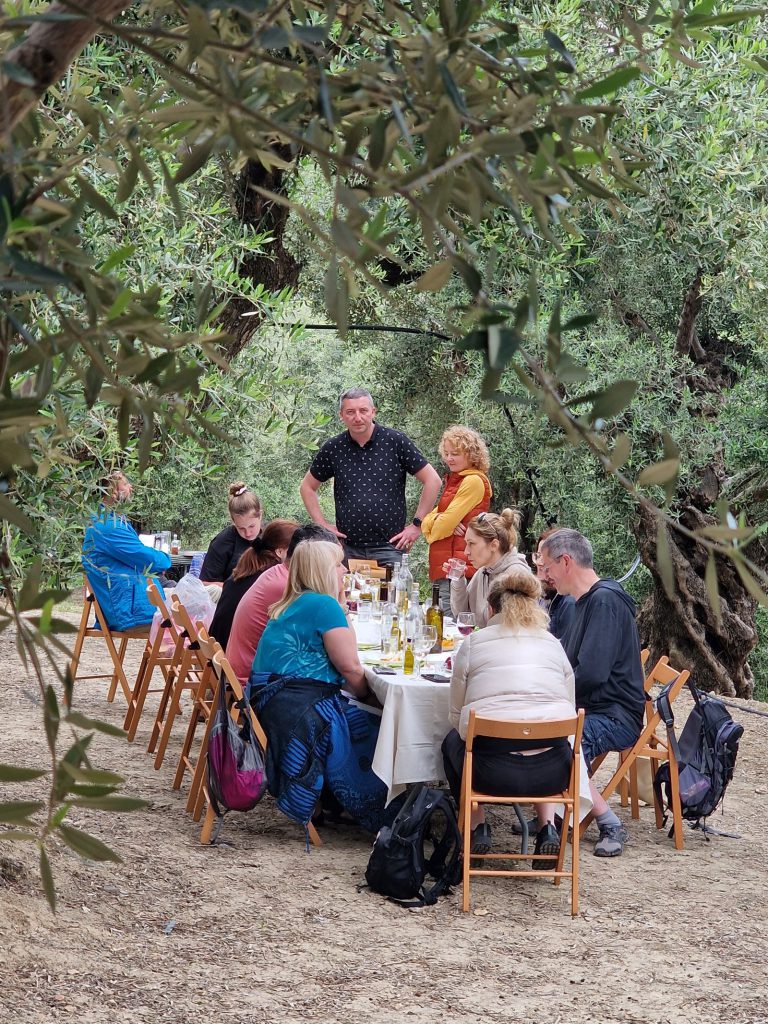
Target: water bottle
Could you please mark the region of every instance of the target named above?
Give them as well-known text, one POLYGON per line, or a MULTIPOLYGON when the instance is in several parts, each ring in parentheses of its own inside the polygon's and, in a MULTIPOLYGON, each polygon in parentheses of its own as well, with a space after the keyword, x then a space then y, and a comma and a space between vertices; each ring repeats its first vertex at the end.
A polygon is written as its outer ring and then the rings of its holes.
POLYGON ((205 556, 205 552, 195 552, 193 555, 189 570, 189 574, 197 578, 199 578, 205 556))

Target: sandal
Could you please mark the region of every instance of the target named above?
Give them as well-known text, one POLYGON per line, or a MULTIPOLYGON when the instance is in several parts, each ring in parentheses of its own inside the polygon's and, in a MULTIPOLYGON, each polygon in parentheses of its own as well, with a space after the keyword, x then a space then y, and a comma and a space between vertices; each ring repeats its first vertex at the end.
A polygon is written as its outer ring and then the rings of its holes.
POLYGON ((560 841, 557 831, 551 823, 547 823, 538 831, 534 852, 538 855, 547 855, 554 858, 550 860, 534 860, 531 862, 533 870, 548 871, 553 871, 557 869, 557 860, 560 850, 560 841))
POLYGON ((484 822, 479 824, 472 830, 470 850, 471 855, 483 856, 488 854, 491 850, 492 843, 490 826, 484 822))

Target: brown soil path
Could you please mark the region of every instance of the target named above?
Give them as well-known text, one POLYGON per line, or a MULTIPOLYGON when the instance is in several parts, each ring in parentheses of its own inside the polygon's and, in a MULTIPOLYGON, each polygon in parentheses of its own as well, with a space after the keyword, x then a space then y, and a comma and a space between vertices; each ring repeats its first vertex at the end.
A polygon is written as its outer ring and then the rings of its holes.
MULTIPOLYGON (((267 1024, 304 1021, 510 1022, 755 1024, 768 1021, 764 940, 768 927, 765 863, 768 719, 736 714, 746 726, 737 773, 715 827, 742 834, 741 841, 686 833, 686 850, 678 854, 646 808, 639 823, 629 820, 631 844, 618 861, 599 861, 584 848, 580 916, 571 921, 566 893, 542 881, 479 881, 473 888, 473 914, 461 914, 458 893, 423 911, 405 911, 368 892, 357 893, 371 844, 363 833, 326 827, 323 848, 306 853, 300 833, 267 800, 250 816, 232 816, 218 848, 201 848, 198 829, 184 812, 184 796, 169 789, 179 742, 159 773, 144 752, 150 724, 145 718, 134 744, 99 735, 92 748, 95 763, 125 775, 127 791, 150 800, 150 810, 122 816, 71 811, 72 823, 95 833, 123 855, 122 865, 86 863, 60 844, 51 851, 59 896, 59 913, 53 918, 39 891, 35 850, 0 840, 0 855, 21 864, 0 873, 0 1024, 192 1024, 267 1024)), ((31 764, 44 762, 36 688, 21 667, 10 635, 0 635, 2 739, 0 761, 31 764)), ((121 725, 123 705, 107 705, 100 682, 77 684, 77 710, 121 725)), ((100 644, 85 646, 90 664, 104 665, 100 644)), ((22 787, 4 787, 0 799, 21 795, 22 787)))

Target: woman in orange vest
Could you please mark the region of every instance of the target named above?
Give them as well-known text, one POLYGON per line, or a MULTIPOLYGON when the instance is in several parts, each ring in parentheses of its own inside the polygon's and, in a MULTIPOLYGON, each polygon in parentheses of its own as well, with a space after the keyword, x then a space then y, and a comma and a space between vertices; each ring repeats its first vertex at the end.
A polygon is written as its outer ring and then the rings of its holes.
MULTIPOLYGON (((467 427, 452 425, 443 432, 438 451, 449 472, 436 508, 425 517, 422 523, 422 531, 429 545, 429 579, 439 585, 440 603, 444 612, 450 613, 450 584, 443 566, 451 557, 466 560, 464 536, 467 523, 480 513, 489 510, 492 491, 487 475, 490 463, 487 446, 481 436, 467 427)), ((467 578, 475 571, 468 565, 467 578)))

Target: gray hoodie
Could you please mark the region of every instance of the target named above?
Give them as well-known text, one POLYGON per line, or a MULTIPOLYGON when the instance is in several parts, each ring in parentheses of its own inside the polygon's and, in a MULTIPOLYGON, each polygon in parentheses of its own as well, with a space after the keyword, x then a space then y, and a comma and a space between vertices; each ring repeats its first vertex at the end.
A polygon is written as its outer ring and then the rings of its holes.
POLYGON ((486 625, 491 615, 487 600, 489 591, 495 579, 502 577, 514 567, 524 566, 530 573, 530 568, 524 556, 513 548, 497 562, 494 566, 478 570, 469 581, 465 578, 451 582, 451 610, 454 617, 464 610, 474 612, 476 625, 481 628, 486 625))

